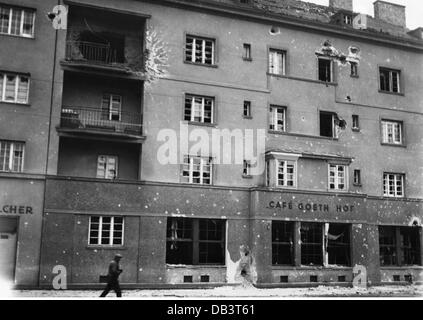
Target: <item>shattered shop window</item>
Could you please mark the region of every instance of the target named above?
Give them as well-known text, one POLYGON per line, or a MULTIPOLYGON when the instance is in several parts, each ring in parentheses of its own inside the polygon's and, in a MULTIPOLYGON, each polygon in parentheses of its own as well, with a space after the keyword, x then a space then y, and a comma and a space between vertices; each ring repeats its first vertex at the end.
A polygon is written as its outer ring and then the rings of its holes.
POLYGON ((96 216, 91 216, 89 224, 89 245, 119 246, 123 246, 124 232, 124 217, 96 216))
POLYGON ((400 227, 400 249, 401 265, 421 265, 420 234, 422 228, 416 227, 400 227))
POLYGON ((379 226, 379 230, 380 264, 383 266, 388 266, 397 265, 397 261, 396 238, 396 231, 395 227, 383 226, 379 226))
POLYGON ((188 35, 186 38, 185 59, 186 62, 207 65, 215 65, 215 40, 188 35))
POLYGON ((301 265, 323 265, 323 240, 323 224, 319 223, 302 222, 300 231, 301 235, 301 265))
POLYGON ((350 225, 346 224, 339 224, 329 223, 325 228, 325 237, 327 240, 327 246, 326 248, 328 256, 328 264, 331 265, 347 266, 351 266, 350 238, 350 225))
POLYGON ((192 265, 207 264, 220 265, 225 263, 225 230, 226 220, 208 219, 168 218, 167 225, 166 264, 173 264, 192 265))
POLYGON ((332 82, 333 80, 332 60, 330 59, 322 58, 318 58, 318 80, 321 81, 328 82, 332 82))
POLYGON ((401 92, 400 83, 400 71, 386 68, 379 68, 380 82, 380 90, 382 91, 394 93, 399 93, 401 92))
POLYGON ((272 265, 293 265, 294 261, 294 229, 295 225, 293 222, 277 221, 272 221, 272 265))

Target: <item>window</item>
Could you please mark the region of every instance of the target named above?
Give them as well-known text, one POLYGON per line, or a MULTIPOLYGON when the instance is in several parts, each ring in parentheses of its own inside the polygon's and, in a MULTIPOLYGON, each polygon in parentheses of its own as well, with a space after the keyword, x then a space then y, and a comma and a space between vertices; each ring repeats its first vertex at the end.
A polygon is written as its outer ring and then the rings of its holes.
POLYGON ((270 49, 269 52, 269 73, 275 75, 285 75, 286 57, 286 52, 281 50, 274 49, 270 49))
POLYGON ((300 231, 301 237, 301 265, 323 265, 323 253, 322 249, 323 247, 322 242, 323 238, 322 229, 322 224, 316 223, 302 222, 300 231))
POLYGON ((382 120, 382 143, 399 145, 403 144, 403 133, 402 122, 396 121, 394 121, 382 120))
POLYGON ((393 266, 416 265, 421 265, 420 236, 421 228, 417 227, 403 227, 383 226, 379 226, 380 262, 382 266, 393 266))
POLYGON ((352 25, 352 20, 353 20, 351 15, 343 15, 343 20, 344 24, 348 25, 352 25))
POLYGON ((293 265, 294 259, 294 228, 295 224, 291 222, 273 221, 272 224, 272 265, 293 265))
POLYGON ((121 119, 121 112, 122 98, 120 95, 110 94, 105 94, 103 95, 102 104, 102 116, 103 120, 107 120, 120 121, 121 119))
POLYGON ((269 130, 274 131, 282 132, 286 131, 286 108, 284 107, 272 105, 269 110, 269 130))
POLYGON ((400 71, 398 70, 394 70, 385 68, 381 68, 379 69, 380 81, 380 90, 382 91, 394 93, 399 93, 401 92, 400 83, 400 71))
POLYGON ((332 60, 323 58, 318 58, 318 80, 326 82, 332 82, 332 60))
POLYGON ((196 184, 201 184, 212 185, 212 160, 210 157, 190 156, 184 156, 184 162, 182 166, 182 182, 196 184))
POLYGON ((95 245, 118 246, 122 246, 124 242, 124 217, 93 216, 91 215, 89 225, 89 245, 95 245))
POLYGON ((296 177, 295 168, 295 162, 293 161, 278 160, 276 161, 277 165, 277 186, 282 187, 294 187, 296 186, 295 175, 296 177))
POLYGON ((213 120, 214 99, 210 97, 206 97, 190 95, 186 95, 185 99, 185 103, 184 120, 193 122, 206 123, 213 123, 214 118, 213 120))
POLYGON ((225 265, 225 236, 226 220, 208 219, 168 218, 167 223, 166 263, 171 264, 180 264, 195 265, 202 264, 225 265))
POLYGON ((115 156, 100 155, 99 157, 98 155, 97 168, 97 178, 110 179, 117 179, 117 174, 118 158, 119 157, 115 156))
POLYGON ((0 171, 23 172, 24 150, 24 143, 0 140, 0 171))
POLYGON ((251 102, 249 101, 244 101, 243 108, 243 116, 248 118, 251 117, 251 102))
POLYGON ((341 165, 329 164, 329 190, 346 191, 347 189, 347 168, 345 165, 341 165))
POLYGON ((351 63, 351 77, 358 77, 358 64, 356 63, 351 63))
POLYGON ((335 122, 335 117, 333 113, 320 111, 320 136, 326 137, 335 138, 337 137, 336 133, 335 122))
POLYGON ((327 244, 328 264, 331 265, 351 266, 350 237, 350 226, 345 224, 341 224, 329 223, 327 229, 326 227, 327 232, 325 236, 327 240, 327 244))
POLYGON ((403 174, 388 173, 384 173, 383 178, 383 195, 387 197, 403 197, 404 195, 404 185, 405 175, 403 174))
POLYGON ((193 36, 187 36, 186 40, 185 61, 188 62, 207 65, 214 65, 215 61, 215 40, 211 39, 202 38, 193 36))
POLYGON ((0 101, 25 104, 28 103, 29 87, 29 77, 21 75, 13 74, 6 74, 0 73, 0 101))
POLYGON ((0 34, 5 34, 18 36, 25 37, 34 37, 35 11, 30 9, 24 9, 0 5, 0 34))
POLYGON ((246 43, 244 43, 243 46, 243 59, 249 61, 253 60, 252 59, 251 50, 251 45, 246 43))
POLYGON ((352 130, 357 131, 359 131, 360 130, 359 117, 358 115, 352 115, 352 130))
POLYGON ((250 176, 251 174, 251 162, 247 160, 244 160, 243 163, 243 176, 250 176))
POLYGON ((361 171, 357 169, 355 169, 354 172, 354 185, 359 186, 361 186, 361 171))

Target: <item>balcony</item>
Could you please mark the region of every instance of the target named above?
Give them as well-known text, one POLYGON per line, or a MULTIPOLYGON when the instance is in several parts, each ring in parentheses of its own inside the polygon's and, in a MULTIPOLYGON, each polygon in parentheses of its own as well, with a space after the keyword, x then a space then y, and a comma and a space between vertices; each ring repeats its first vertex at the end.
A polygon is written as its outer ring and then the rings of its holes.
POLYGON ((115 47, 108 44, 84 41, 67 41, 66 44, 65 60, 61 61, 61 64, 63 68, 70 71, 75 70, 101 73, 104 75, 112 73, 118 76, 124 76, 128 78, 132 78, 138 80, 142 80, 143 76, 142 57, 138 59, 140 61, 126 61, 124 54, 125 47, 115 47))
POLYGON ((142 135, 142 115, 138 113, 122 112, 123 111, 111 113, 109 110, 104 110, 100 109, 83 107, 62 107, 61 114, 60 125, 57 129, 62 136, 66 136, 81 137, 81 135, 87 135, 96 138, 106 138, 109 140, 123 140, 126 142, 139 142, 145 138, 142 135))

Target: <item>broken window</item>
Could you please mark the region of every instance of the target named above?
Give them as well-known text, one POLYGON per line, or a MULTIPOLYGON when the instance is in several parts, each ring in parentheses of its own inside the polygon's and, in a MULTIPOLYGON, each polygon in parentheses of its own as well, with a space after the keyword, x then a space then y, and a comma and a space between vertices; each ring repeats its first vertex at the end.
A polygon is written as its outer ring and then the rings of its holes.
POLYGON ((383 143, 392 144, 401 144, 403 143, 402 132, 403 131, 402 126, 402 122, 398 121, 384 120, 383 119, 381 123, 382 127, 382 141, 383 143))
POLYGON ((333 113, 321 111, 320 114, 320 136, 333 138, 336 137, 335 123, 334 115, 333 113))
POLYGON ((300 231, 301 235, 301 265, 323 265, 323 241, 322 224, 320 223, 302 222, 300 231))
POLYGON ((208 123, 213 123, 213 118, 214 100, 212 97, 208 97, 191 95, 186 95, 185 100, 184 120, 193 122, 208 123))
POLYGON ((23 168, 24 154, 25 144, 20 142, 15 142, 0 140, 0 171, 22 172, 23 168))
POLYGON ((383 226, 379 226, 380 262, 382 266, 413 265, 421 265, 420 236, 421 228, 417 227, 403 227, 383 226))
POLYGON ((296 185, 295 176, 296 174, 295 172, 296 162, 294 161, 278 160, 276 161, 277 165, 277 186, 282 187, 295 187, 296 185))
POLYGON ((102 118, 103 120, 107 120, 120 121, 121 119, 121 111, 122 97, 119 95, 114 94, 110 94, 106 93, 108 94, 103 94, 102 103, 102 118))
POLYGON ((350 238, 350 226, 346 224, 340 224, 330 223, 325 225, 325 236, 327 240, 327 245, 328 265, 334 265, 351 266, 350 238))
POLYGON ((251 162, 247 160, 243 160, 243 176, 250 176, 251 174, 251 162))
POLYGON ((192 156, 184 156, 184 162, 182 166, 182 182, 196 184, 204 184, 208 185, 212 184, 212 160, 210 157, 192 156))
POLYGON ((167 227, 166 264, 185 264, 189 265, 208 264, 220 265, 225 263, 225 220, 211 219, 168 218, 167 227))
POLYGON ((246 60, 250 61, 252 60, 251 51, 251 45, 246 43, 244 43, 243 46, 243 59, 246 60))
POLYGON ((318 58, 318 80, 326 82, 332 82, 332 60, 324 58, 318 58))
POLYGON ((359 117, 358 115, 352 115, 352 129, 356 131, 360 130, 359 117))
POLYGON ((356 63, 351 62, 350 65, 351 63, 351 77, 358 77, 358 64, 356 63))
POLYGON ((354 172, 354 185, 359 186, 361 186, 361 171, 357 169, 355 169, 354 172))
POLYGON ((124 217, 96 216, 91 216, 89 224, 89 245, 98 245, 119 246, 123 246, 124 232, 124 217))
POLYGON ((243 113, 244 117, 251 117, 251 102, 249 101, 244 101, 243 108, 243 113))
POLYGON ((277 221, 272 221, 272 265, 293 265, 294 259, 294 228, 295 224, 293 222, 277 221))
POLYGON ((271 105, 269 111, 269 130, 282 132, 286 131, 286 107, 271 105))
POLYGON ((108 179, 114 179, 117 177, 118 161, 118 157, 116 156, 104 155, 100 155, 98 156, 97 167, 97 178, 108 179))
POLYGON ((214 52, 215 50, 215 40, 192 36, 187 35, 186 40, 185 61, 193 63, 209 65, 213 65, 215 62, 214 52))
POLYGON ((400 71, 398 70, 389 69, 385 68, 381 68, 379 69, 380 79, 380 90, 383 91, 395 93, 399 93, 401 92, 400 85, 400 71))
POLYGON ((404 195, 404 184, 405 176, 404 174, 390 173, 384 173, 383 178, 383 195, 387 197, 403 197, 404 195))
POLYGON ((281 50, 274 49, 270 49, 269 52, 269 74, 280 75, 285 75, 286 63, 286 52, 281 50))
POLYGON ((347 190, 347 167, 344 165, 329 164, 329 189, 332 190, 336 190, 343 191, 347 190))
POLYGON ((21 75, 8 73, 9 74, 0 73, 0 101, 25 104, 28 103, 29 89, 29 81, 30 83, 29 77, 21 75))

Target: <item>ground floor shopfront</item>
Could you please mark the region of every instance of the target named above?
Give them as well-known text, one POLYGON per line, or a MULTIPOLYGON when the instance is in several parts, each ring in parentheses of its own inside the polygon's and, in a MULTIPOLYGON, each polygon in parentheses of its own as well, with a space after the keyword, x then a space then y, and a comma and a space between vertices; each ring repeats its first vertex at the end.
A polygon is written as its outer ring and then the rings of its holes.
POLYGON ((47 178, 39 285, 50 288, 55 275, 52 271, 57 264, 66 268, 68 286, 98 286, 102 275, 106 275, 108 263, 117 252, 124 256, 121 283, 129 287, 202 286, 240 282, 240 246, 248 246, 252 252, 251 278, 260 286, 335 284, 351 284, 357 271, 354 267, 365 273, 369 284, 392 282, 423 281, 422 254, 423 237, 421 223, 423 216, 422 202, 417 200, 392 200, 373 198, 358 194, 337 194, 267 189, 227 188, 155 183, 107 182, 93 179, 47 178))

